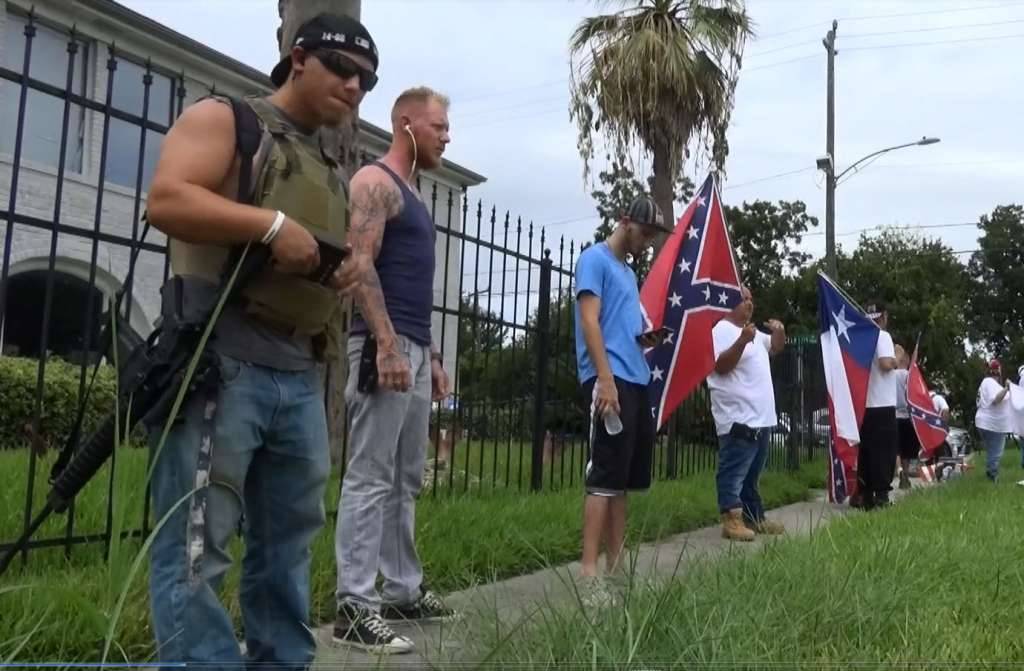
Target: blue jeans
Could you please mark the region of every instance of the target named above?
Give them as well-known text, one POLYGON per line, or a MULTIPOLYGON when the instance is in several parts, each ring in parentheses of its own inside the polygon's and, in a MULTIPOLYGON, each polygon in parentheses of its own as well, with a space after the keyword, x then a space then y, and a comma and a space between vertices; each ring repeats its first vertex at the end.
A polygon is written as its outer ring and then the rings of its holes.
POLYGON ((716 477, 719 509, 722 513, 742 507, 744 518, 750 521, 759 521, 764 519, 764 510, 758 489, 758 481, 767 457, 769 441, 769 430, 763 428, 757 440, 748 440, 735 437, 728 434, 719 435, 719 446, 718 467, 716 477))
POLYGON ((989 478, 994 480, 998 474, 1000 462, 1005 450, 1007 435, 1004 433, 994 432, 979 428, 978 430, 986 453, 986 474, 989 478))
MULTIPOLYGON (((184 406, 178 423, 169 434, 153 473, 152 492, 157 522, 184 497, 190 497, 175 509, 151 546, 150 592, 153 622, 160 661, 200 663, 206 668, 236 669, 248 663, 252 668, 303 669, 313 662, 316 645, 309 628, 311 543, 325 522, 324 494, 330 468, 322 378, 318 369, 299 372, 278 371, 220 356, 222 372, 210 451, 200 449, 205 401, 196 393, 184 406), (245 547, 240 585, 240 602, 248 659, 242 659, 231 618, 216 594, 233 561, 227 547, 236 532, 244 535, 245 547)), ((150 432, 151 450, 156 448, 163 425, 150 432)))

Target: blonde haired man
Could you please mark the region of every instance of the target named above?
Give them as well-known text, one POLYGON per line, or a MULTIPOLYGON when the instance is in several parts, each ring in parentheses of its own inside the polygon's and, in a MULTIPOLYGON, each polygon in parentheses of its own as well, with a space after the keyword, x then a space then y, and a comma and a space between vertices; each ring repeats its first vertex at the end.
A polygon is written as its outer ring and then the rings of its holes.
POLYGON ((423 574, 414 543, 415 499, 421 486, 428 437, 430 405, 448 395, 448 380, 431 335, 436 234, 433 221, 415 186, 417 170, 439 168, 449 137, 448 98, 422 86, 400 94, 392 109, 393 141, 383 158, 358 170, 351 182, 351 217, 348 239, 360 280, 353 292, 356 306, 348 343, 349 373, 346 398, 350 428, 349 459, 338 510, 336 536, 338 615, 333 636, 337 643, 373 652, 402 653, 412 650, 412 641, 395 633, 386 621, 445 619, 454 615, 436 595, 423 587, 423 574), (378 572, 384 576, 382 594, 375 588, 378 572))

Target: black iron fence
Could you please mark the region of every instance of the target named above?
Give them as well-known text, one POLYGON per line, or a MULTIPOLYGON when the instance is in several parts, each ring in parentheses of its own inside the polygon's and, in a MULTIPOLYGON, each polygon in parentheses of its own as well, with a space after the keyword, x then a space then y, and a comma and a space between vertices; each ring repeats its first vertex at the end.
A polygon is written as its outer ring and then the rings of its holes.
MULTIPOLYGON (((108 45, 102 78, 83 70, 83 58, 97 42, 38 24, 34 17, 8 14, 8 21, 21 21, 20 41, 4 43, 0 74, 0 187, 3 251, 0 275, 0 468, 4 480, 0 498, 0 551, 28 525, 47 491, 46 473, 86 397, 92 363, 102 359, 105 371, 89 399, 87 429, 111 409, 113 374, 106 362, 122 356, 152 328, 160 287, 170 271, 162 236, 153 233, 146 242, 140 225, 147 187, 163 137, 186 103, 185 78, 139 62, 108 45), (121 313, 126 326, 108 351, 98 351, 99 329, 111 319, 111 296, 130 273, 136 280, 127 288, 121 313)), ((421 185, 438 230, 435 331, 453 383, 454 396, 434 408, 423 494, 432 496, 496 490, 552 490, 579 485, 587 461, 588 417, 576 378, 572 272, 580 251, 576 242, 550 238, 544 228, 470 201, 461 190, 430 181, 421 185)), ((815 343, 795 343, 773 362, 781 425, 773 436, 769 468, 794 468, 823 447, 821 357, 815 343)), ((706 389, 701 388, 677 412, 659 437, 654 469, 657 478, 673 478, 714 469, 717 443, 706 389)), ((29 548, 110 541, 116 527, 126 536, 146 535, 152 522, 145 504, 137 521, 114 525, 114 467, 90 488, 104 490, 101 513, 92 512, 80 530, 74 505, 57 528, 45 526, 29 548)), ((117 452, 116 459, 142 461, 144 474, 145 450, 128 448, 117 452)), ((340 468, 343 472, 348 440, 342 440, 340 468)))

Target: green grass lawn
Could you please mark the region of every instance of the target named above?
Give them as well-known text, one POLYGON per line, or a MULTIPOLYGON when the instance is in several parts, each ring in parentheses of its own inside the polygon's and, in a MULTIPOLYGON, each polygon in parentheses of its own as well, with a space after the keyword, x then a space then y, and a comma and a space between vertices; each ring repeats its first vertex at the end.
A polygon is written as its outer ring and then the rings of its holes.
MULTIPOLYGON (((581 490, 578 485, 540 494, 520 493, 517 489, 483 487, 464 495, 421 496, 417 519, 417 541, 431 587, 445 592, 578 559, 581 522, 581 490)), ((0 582, 0 659, 50 659, 98 661, 115 606, 140 544, 133 540, 112 548, 111 561, 104 563, 102 543, 75 547, 68 560, 60 547, 32 551, 24 568, 18 560, 0 582)), ((657 482, 650 493, 631 498, 631 541, 648 540, 715 522, 717 518, 712 472, 707 472, 668 482, 657 482)), ((112 661, 149 659, 152 650, 145 561, 131 583, 121 616, 117 621, 112 661)), ((114 483, 115 519, 123 519, 122 528, 137 528, 141 522, 146 452, 139 450, 120 450, 114 483)), ((21 530, 25 493, 26 454, 22 452, 0 453, 0 538, 11 539, 21 530)), ((334 613, 333 518, 329 518, 328 527, 313 548, 313 609, 318 622, 330 621, 334 613)), ((768 472, 763 478, 763 491, 768 505, 775 506, 805 498, 808 487, 821 487, 825 465, 812 462, 793 473, 768 472)), ((106 527, 109 464, 78 498, 74 533, 101 533, 106 527)), ((225 582, 224 599, 237 619, 237 565, 225 582)), ((39 536, 58 537, 65 531, 66 517, 58 516, 41 529, 39 536)), ((36 498, 40 502, 46 494, 45 479, 51 460, 39 464, 36 498)), ((338 481, 334 477, 327 497, 328 511, 336 508, 338 481)), ((235 544, 235 559, 241 557, 241 542, 235 544)))
POLYGON ((1018 450, 1007 453, 998 486, 984 479, 984 454, 975 455, 975 469, 967 478, 913 493, 890 510, 856 514, 834 521, 811 537, 778 540, 756 554, 741 553, 715 562, 697 563, 666 585, 631 591, 625 608, 585 613, 573 606, 543 606, 520 631, 504 632, 489 622, 482 627, 483 646, 498 646, 490 663, 499 668, 512 663, 534 667, 688 669, 796 668, 941 668, 940 664, 958 663, 963 668, 987 668, 981 661, 1019 664, 1024 658, 1024 641, 1018 632, 1024 583, 1021 541, 1024 488, 1015 484, 1023 477, 1018 450))

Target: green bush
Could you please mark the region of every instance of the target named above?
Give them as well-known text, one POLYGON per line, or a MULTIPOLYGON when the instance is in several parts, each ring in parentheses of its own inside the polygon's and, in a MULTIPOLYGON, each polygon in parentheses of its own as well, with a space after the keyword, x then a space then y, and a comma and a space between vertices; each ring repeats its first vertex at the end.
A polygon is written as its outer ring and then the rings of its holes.
MULTIPOLYGON (((39 360, 34 359, 11 357, 0 357, 0 449, 22 448, 30 445, 31 428, 35 411, 39 360)), ((73 426, 78 410, 81 367, 59 359, 51 358, 46 361, 39 437, 45 447, 60 449, 73 426)), ((84 435, 93 430, 113 408, 116 383, 113 367, 101 365, 87 405, 83 429, 84 435)), ((91 378, 92 371, 90 367, 87 371, 86 386, 91 378)))

